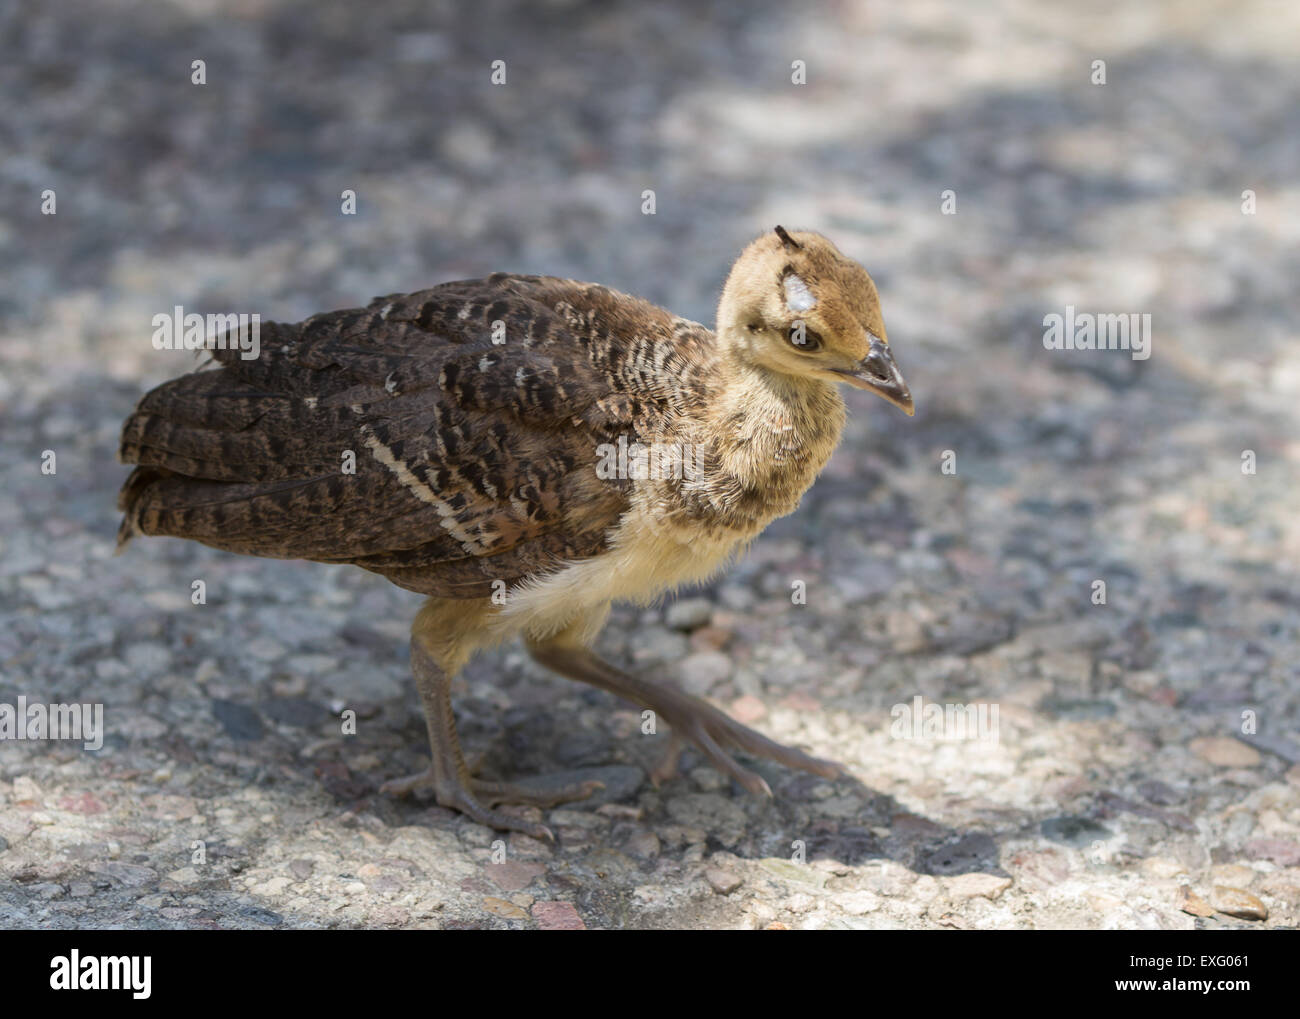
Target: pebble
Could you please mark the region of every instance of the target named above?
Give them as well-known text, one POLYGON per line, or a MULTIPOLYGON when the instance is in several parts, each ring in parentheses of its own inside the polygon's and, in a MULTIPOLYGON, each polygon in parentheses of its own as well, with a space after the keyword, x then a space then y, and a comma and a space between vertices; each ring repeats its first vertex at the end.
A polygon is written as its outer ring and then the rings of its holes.
POLYGON ((39 785, 28 776, 20 775, 13 780, 12 787, 12 798, 15 803, 26 803, 30 802, 39 803, 43 797, 43 793, 39 785))
POLYGON ((705 878, 716 894, 727 895, 741 887, 743 880, 732 871, 718 867, 710 867, 705 869, 705 878))
POLYGON ((690 654, 677 663, 676 668, 680 683, 686 691, 697 696, 704 696, 716 685, 729 677, 732 670, 732 662, 728 656, 718 651, 703 651, 690 654))
POLYGON ((1179 890, 1178 906, 1182 911, 1198 917, 1208 917, 1213 915, 1215 911, 1213 907, 1188 887, 1184 886, 1179 890))
POLYGON ((729 712, 735 720, 745 725, 752 726, 759 722, 768 714, 768 710, 764 702, 759 698, 751 694, 745 694, 732 701, 729 707, 729 712))
POLYGON ((264 734, 264 728, 261 718, 255 710, 245 705, 222 699, 213 699, 212 704, 213 714, 231 738, 242 741, 255 741, 261 739, 264 734))
POLYGON ((625 842, 624 849, 631 856, 645 860, 654 860, 660 855, 661 847, 659 838, 653 831, 643 830, 636 833, 625 842))
POLYGON ((585 930, 586 926, 572 903, 565 901, 540 901, 533 904, 531 913, 539 928, 545 930, 585 930))
POLYGON ((1154 780, 1149 780, 1141 783, 1137 788, 1138 793, 1150 803, 1163 806, 1170 806, 1181 803, 1186 796, 1162 781, 1154 780))
POLYGON ((834 900, 847 914, 859 916, 878 910, 881 904, 880 899, 870 891, 856 891, 837 895, 834 900))
POLYGON ((544 865, 507 860, 500 863, 488 863, 484 865, 484 873, 498 888, 508 892, 521 891, 547 871, 544 865))
POLYGON ((665 611, 664 616, 665 623, 674 630, 689 631, 705 626, 712 618, 714 607, 712 602, 707 599, 695 597, 680 599, 670 604, 665 611))
POLYGON ((1160 879, 1171 879, 1188 872, 1186 866, 1175 860, 1158 857, 1152 857, 1143 861, 1142 866, 1143 872, 1152 877, 1160 879))
POLYGON ((707 792, 715 792, 725 789, 729 782, 728 778, 710 766, 701 766, 691 770, 690 777, 697 788, 707 792))
POLYGON ((249 889, 250 893, 263 896, 274 896, 282 894, 291 882, 290 877, 278 876, 258 884, 254 885, 249 889))
POLYGON ((967 873, 943 879, 943 888, 952 899, 965 899, 975 897, 982 897, 996 900, 1012 883, 1011 878, 1002 876, 980 873, 967 873))
POLYGON ((1210 903, 1217 912, 1249 920, 1267 920, 1268 910, 1264 903, 1256 896, 1240 889, 1219 885, 1215 885, 1211 893, 1210 903))
POLYGON ((1300 842, 1275 838, 1261 838, 1248 841, 1243 848, 1246 855, 1253 859, 1269 860, 1283 867, 1291 867, 1300 866, 1300 842))
POLYGON ((1229 863, 1216 865, 1210 868, 1209 876, 1212 882, 1227 886, 1244 888, 1252 884, 1256 877, 1256 872, 1251 868, 1239 864, 1229 863))
POLYGON ((489 912, 507 919, 516 920, 527 920, 528 914, 524 909, 513 903, 497 897, 488 896, 482 899, 483 908, 489 912))
POLYGON ((691 650, 696 651, 722 650, 730 641, 733 635, 731 630, 715 626, 705 626, 691 633, 689 640, 691 650))
POLYGON ((821 888, 826 884, 827 876, 823 873, 810 867, 806 864, 798 864, 788 860, 777 858, 765 858, 759 861, 761 867, 773 876, 785 881, 811 885, 821 888))
POLYGON ((928 645, 924 627, 910 612, 896 610, 890 612, 886 621, 886 630, 891 640, 894 652, 901 654, 911 654, 925 650, 928 645))
POLYGON ((1261 760, 1261 756, 1257 750, 1235 739, 1223 737, 1198 737, 1190 741, 1188 745, 1192 752, 1206 761, 1219 767, 1257 767, 1261 760))

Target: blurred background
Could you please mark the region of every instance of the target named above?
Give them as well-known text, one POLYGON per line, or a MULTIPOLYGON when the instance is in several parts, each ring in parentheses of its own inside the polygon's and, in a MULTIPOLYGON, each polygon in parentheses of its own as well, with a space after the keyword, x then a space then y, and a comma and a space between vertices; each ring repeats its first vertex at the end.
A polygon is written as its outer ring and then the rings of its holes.
POLYGON ((589 3, 45 2, 9 0, 0 9, 0 648, 0 702, 20 695, 107 703, 110 742, 94 757, 59 745, 0 744, 0 865, 11 924, 544 925, 566 901, 587 925, 1178 926, 1300 923, 1300 517, 1299 513, 1300 8, 1284 3, 589 3), (864 784, 848 790, 775 771, 776 804, 753 804, 703 769, 656 793, 611 698, 551 680, 513 651, 475 663, 460 690, 465 737, 502 774, 603 767, 625 812, 560 811, 561 848, 520 847, 536 874, 509 890, 480 873, 486 833, 444 811, 382 804, 374 786, 421 763, 424 747, 403 644, 415 600, 360 571, 239 559, 173 540, 143 540, 114 560, 117 428, 142 392, 193 365, 193 355, 152 349, 150 318, 161 311, 252 312, 280 321, 498 270, 595 279, 708 323, 729 264, 746 241, 776 224, 824 232, 876 278, 891 342, 917 402, 914 420, 854 391, 847 441, 797 514, 775 525, 739 568, 677 610, 620 610, 601 648, 712 697, 766 732, 846 761, 864 784), (889 740, 889 708, 914 696, 1001 705, 1002 741, 993 751, 889 740), (1044 315, 1079 312, 1151 314, 1152 356, 1044 349, 1044 315), (794 836, 810 841, 824 880, 811 891, 773 864, 794 836), (373 707, 363 748, 334 739, 333 702, 373 707), (184 847, 195 829, 212 830, 214 871, 187 870, 184 847), (808 582, 808 605, 789 605, 791 577, 808 582), (190 604, 192 579, 207 580, 209 605, 190 604), (42 451, 57 452, 57 474, 40 473, 42 451), (340 214, 343 190, 356 191, 356 215, 340 214))

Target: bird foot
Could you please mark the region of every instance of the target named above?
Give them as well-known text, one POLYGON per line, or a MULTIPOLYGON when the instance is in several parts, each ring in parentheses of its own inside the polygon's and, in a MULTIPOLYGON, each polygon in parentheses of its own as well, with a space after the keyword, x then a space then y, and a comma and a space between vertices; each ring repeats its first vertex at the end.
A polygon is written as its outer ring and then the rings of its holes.
POLYGON ((380 788, 381 793, 399 798, 423 791, 430 791, 438 805, 461 812, 476 822, 498 830, 519 831, 536 838, 554 841, 554 835, 548 827, 513 814, 491 809, 499 804, 516 804, 548 808, 564 803, 588 798, 605 784, 597 781, 547 785, 540 781, 535 784, 500 782, 469 778, 463 782, 441 778, 431 766, 426 771, 410 776, 385 782, 380 788))
POLYGON ((663 694, 650 699, 647 706, 656 711, 672 728, 669 745, 660 761, 649 774, 655 785, 674 777, 684 741, 689 741, 720 771, 732 778, 751 793, 772 797, 771 788, 761 776, 739 764, 728 751, 739 751, 830 779, 847 777, 847 770, 836 762, 811 756, 797 749, 778 743, 743 725, 703 700, 668 685, 655 688, 663 694))
POLYGON ((775 742, 736 721, 701 698, 690 695, 675 685, 654 683, 625 672, 599 658, 587 648, 555 640, 529 644, 536 660, 561 674, 615 694, 641 709, 649 708, 671 728, 670 743, 663 757, 649 775, 656 785, 674 776, 684 740, 694 744, 714 766, 751 792, 771 797, 772 791, 762 776, 739 765, 729 751, 739 751, 831 779, 846 777, 849 772, 841 765, 775 742))

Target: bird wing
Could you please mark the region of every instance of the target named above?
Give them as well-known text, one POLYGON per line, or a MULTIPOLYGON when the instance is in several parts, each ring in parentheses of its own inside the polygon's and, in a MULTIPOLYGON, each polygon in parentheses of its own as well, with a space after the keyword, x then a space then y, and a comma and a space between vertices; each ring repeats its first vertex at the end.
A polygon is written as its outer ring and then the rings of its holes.
POLYGON ((645 302, 598 286, 553 278, 500 275, 376 299, 366 308, 325 313, 293 325, 270 323, 260 327, 260 356, 245 360, 236 342, 213 350, 214 366, 167 382, 144 396, 122 430, 120 457, 137 466, 119 495, 123 543, 136 533, 184 537, 236 553, 359 564, 415 592, 471 598, 604 550, 608 536, 629 504, 631 481, 597 476, 598 447, 667 429, 689 395, 671 384, 676 359, 699 359, 712 334, 645 302), (666 347, 655 368, 650 352, 666 347))

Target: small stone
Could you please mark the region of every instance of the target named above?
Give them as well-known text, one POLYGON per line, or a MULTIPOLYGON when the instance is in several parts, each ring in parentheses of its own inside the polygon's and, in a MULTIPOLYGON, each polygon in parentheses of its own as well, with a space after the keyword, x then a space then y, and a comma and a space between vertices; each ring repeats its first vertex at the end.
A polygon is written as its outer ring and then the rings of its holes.
POLYGON ((1210 763, 1222 767, 1256 767, 1260 762, 1261 756, 1257 750, 1235 739, 1223 737, 1200 737, 1190 741, 1189 746, 1193 753, 1210 763))
POLYGON ((836 899, 837 904, 848 914, 858 916, 877 910, 880 905, 879 897, 868 891, 858 891, 840 895, 836 899))
POLYGON ((263 661, 273 661, 283 656, 287 649, 277 641, 267 636, 262 636, 243 644, 242 649, 256 658, 263 661))
POLYGON ((628 798, 638 790, 645 780, 645 774, 640 768, 630 765, 603 765, 566 770, 522 778, 519 783, 525 787, 532 786, 542 789, 594 780, 602 783, 602 787, 595 790, 590 797, 581 801, 581 813, 587 813, 592 809, 604 804, 628 798))
POLYGON ((823 873, 810 867, 806 864, 800 864, 780 858, 765 858, 760 861, 760 866, 779 879, 787 881, 814 885, 820 888, 827 882, 827 876, 823 873))
POLYGON ((251 707, 228 700, 214 699, 212 703, 212 712, 232 739, 244 741, 254 741, 263 737, 264 727, 260 717, 251 707))
POLYGON ((357 895, 365 893, 366 889, 366 885, 362 882, 358 881, 347 883, 342 890, 349 895, 357 895))
POLYGON ((482 900, 483 907, 489 912, 507 919, 516 920, 526 920, 528 915, 523 909, 513 903, 496 897, 488 896, 482 900))
POLYGON ((751 694, 744 694, 731 702, 730 713, 735 720, 745 725, 752 725, 762 720, 767 714, 767 708, 762 700, 751 694))
POLYGON ((967 873, 944 879, 943 885, 948 895, 956 900, 976 897, 984 897, 991 900, 999 897, 1013 883, 1009 877, 980 873, 967 873))
POLYGON ((191 797, 162 794, 145 798, 144 805, 152 814, 160 819, 170 821, 192 819, 197 813, 197 805, 191 797))
POLYGON ((1291 867, 1300 866, 1300 842, 1275 838, 1261 838, 1248 841, 1243 848, 1246 855, 1252 859, 1269 860, 1282 867, 1291 867))
POLYGON ((253 886, 249 889, 252 894, 267 896, 273 896, 282 894, 291 882, 290 877, 278 876, 253 886))
POLYGON ((1070 872, 1070 865, 1066 854, 1057 849, 1049 849, 1038 851, 1023 851, 1014 855, 1008 867, 1015 872, 1022 886, 1034 886, 1049 888, 1066 880, 1070 872))
POLYGON ((910 654, 924 650, 929 645, 922 623, 908 611, 896 610, 889 613, 886 620, 886 631, 892 643, 893 651, 900 654, 910 654))
POLYGON ((1102 890, 1095 889, 1084 893, 1089 904, 1095 912, 1105 915, 1121 909, 1124 905, 1124 900, 1118 896, 1102 890))
POLYGON ((1182 874, 1186 873, 1187 869, 1183 864, 1175 860, 1161 857, 1151 857, 1143 861, 1142 869, 1147 875, 1159 879, 1170 879, 1182 874))
POLYGON ((308 859, 295 859, 289 865, 290 871, 294 877, 300 881, 305 880, 312 874, 315 865, 314 862, 308 859))
POLYGON ((42 791, 38 784, 28 776, 19 776, 13 780, 13 799, 15 803, 40 803, 43 797, 42 791))
POLYGON ((323 705, 303 697, 278 697, 263 701, 260 705, 261 712, 277 723, 292 727, 309 728, 320 725, 330 718, 330 711, 323 705))
POLYGON ((742 878, 730 871, 719 867, 710 867, 705 870, 705 878, 716 893, 722 895, 728 895, 740 887, 743 882, 742 878))
POLYGON ((1238 888, 1246 888, 1254 881, 1256 874, 1254 870, 1239 864, 1228 863, 1213 866, 1210 870, 1210 880, 1215 884, 1238 888))
POLYGON ((645 860, 653 860, 660 855, 661 848, 659 838, 653 831, 643 830, 636 833, 628 839, 624 847, 625 851, 631 856, 645 860))
POLYGON ((1182 802, 1184 796, 1166 783, 1156 780, 1142 782, 1137 788, 1138 793, 1146 800, 1151 803, 1162 806, 1171 806, 1182 802))
POLYGON ((696 630, 690 635, 689 642, 692 651, 722 650, 731 640, 733 633, 730 629, 716 626, 705 626, 696 630))
POLYGON ((1116 705, 1110 701, 1048 697, 1039 705, 1040 709, 1066 721, 1089 721, 1112 717, 1116 712, 1116 705))
POLYGON ((201 879, 199 874, 194 867, 188 866, 166 874, 167 879, 177 884, 186 885, 197 883, 201 879))
POLYGON ((1211 894, 1210 903, 1217 912, 1247 920, 1267 920, 1268 910, 1262 901, 1255 896, 1240 889, 1220 885, 1216 885, 1211 894))
POLYGON ((614 819, 622 820, 637 821, 641 820, 644 814, 644 810, 641 806, 632 804, 606 803, 596 809, 596 814, 614 819))
POLYGON ((704 598, 695 597, 678 600, 668 606, 664 617, 666 625, 676 630, 685 631, 694 630, 707 624, 712 617, 714 607, 712 602, 704 598))
POLYGON ((58 802, 59 808, 68 812, 86 815, 103 813, 107 808, 88 792, 83 792, 75 795, 62 797, 58 802))
POLYGON ((712 767, 702 766, 691 770, 690 777, 698 788, 707 792, 715 792, 725 788, 728 783, 728 779, 712 767))
POLYGON ((540 864, 508 860, 501 863, 489 863, 485 865, 485 874, 499 888, 507 892, 521 891, 544 873, 546 868, 540 864))
POLYGON ((707 694, 712 687, 730 676, 733 664, 725 654, 715 651, 704 651, 690 654, 679 662, 677 668, 682 687, 688 692, 700 696, 707 694))
POLYGON ((797 713, 807 713, 820 710, 823 706, 819 700, 802 690, 795 690, 783 697, 780 702, 781 706, 797 713))
POLYGON ((540 901, 533 904, 531 912, 540 929, 547 930, 585 930, 586 927, 573 904, 566 901, 540 901))
POLYGON ((1185 886, 1180 889, 1178 905, 1179 909, 1191 915, 1201 917, 1210 917, 1215 911, 1213 907, 1189 888, 1185 886))

